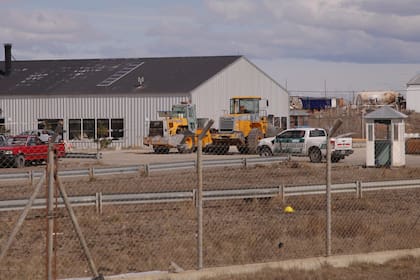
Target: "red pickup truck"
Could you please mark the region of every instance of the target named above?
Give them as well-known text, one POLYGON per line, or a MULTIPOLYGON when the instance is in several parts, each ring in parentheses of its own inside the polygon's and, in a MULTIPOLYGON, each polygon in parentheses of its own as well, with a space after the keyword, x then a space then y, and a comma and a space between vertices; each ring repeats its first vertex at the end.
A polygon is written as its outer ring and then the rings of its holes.
MULTIPOLYGON (((35 164, 40 164, 46 161, 48 157, 48 152, 49 144, 41 141, 38 136, 30 135, 20 135, 9 138, 6 146, 0 146, 0 166, 13 167, 20 168, 26 165, 35 164)), ((54 143, 54 151, 57 157, 61 157, 65 156, 65 147, 64 143, 54 143)))

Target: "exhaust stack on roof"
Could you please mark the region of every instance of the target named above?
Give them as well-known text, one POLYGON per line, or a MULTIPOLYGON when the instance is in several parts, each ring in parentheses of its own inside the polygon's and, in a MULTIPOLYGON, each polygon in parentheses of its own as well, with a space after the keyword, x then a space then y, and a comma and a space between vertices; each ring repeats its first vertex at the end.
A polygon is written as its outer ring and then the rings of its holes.
POLYGON ((7 76, 11 74, 12 68, 12 58, 11 51, 12 45, 8 43, 6 44, 4 44, 5 58, 5 66, 4 75, 7 76))

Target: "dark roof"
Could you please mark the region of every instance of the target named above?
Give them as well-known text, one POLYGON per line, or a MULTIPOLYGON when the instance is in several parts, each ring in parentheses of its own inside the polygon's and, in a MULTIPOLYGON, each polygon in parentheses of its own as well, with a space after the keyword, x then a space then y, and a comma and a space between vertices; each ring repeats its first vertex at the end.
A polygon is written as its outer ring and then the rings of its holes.
POLYGON ((56 60, 13 61, 11 75, 7 76, 0 75, 0 95, 70 95, 97 94, 176 93, 185 93, 189 92, 209 79, 242 56, 209 56, 207 57, 182 57, 111 59, 56 60))

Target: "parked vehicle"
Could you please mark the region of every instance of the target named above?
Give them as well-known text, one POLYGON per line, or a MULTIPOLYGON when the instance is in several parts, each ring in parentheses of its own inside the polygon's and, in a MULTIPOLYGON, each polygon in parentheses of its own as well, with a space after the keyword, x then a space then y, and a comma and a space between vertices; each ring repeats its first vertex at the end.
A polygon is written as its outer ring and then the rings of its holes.
POLYGON ((260 105, 262 98, 258 96, 239 96, 230 98, 230 110, 228 114, 219 118, 219 130, 211 135, 212 141, 213 142, 209 151, 218 154, 226 154, 232 144, 236 147, 241 154, 255 154, 257 150, 258 141, 265 137, 275 135, 276 133, 276 128, 271 124, 265 111, 261 110, 260 105))
MULTIPOLYGON (((36 130, 31 130, 25 131, 19 134, 20 135, 29 135, 38 136, 41 141, 46 143, 50 141, 48 140, 53 136, 55 132, 51 130, 43 129, 38 129, 36 130)), ((62 137, 59 137, 58 140, 62 137)))
MULTIPOLYGON (((308 156, 311 162, 320 162, 326 155, 327 132, 321 128, 296 128, 292 129, 288 129, 283 131, 274 137, 265 138, 259 141, 257 149, 260 156, 271 156, 275 154, 288 154, 296 156, 308 156)), ((330 139, 332 145, 331 160, 333 162, 337 162, 340 160, 353 153, 352 144, 352 138, 347 137, 343 138, 338 137, 330 139)))
MULTIPOLYGON (((38 136, 32 135, 20 135, 9 138, 7 145, 0 147, 0 164, 3 166, 20 168, 30 164, 40 164, 46 161, 48 157, 48 152, 49 144, 46 143, 40 140, 38 136)), ((54 151, 57 157, 61 157, 65 156, 65 147, 64 143, 60 142, 54 144, 54 151)))
MULTIPOLYGON (((143 144, 147 146, 152 146, 155 153, 163 154, 168 153, 171 148, 177 148, 180 153, 190 153, 196 151, 198 144, 198 137, 203 130, 206 119, 201 119, 196 117, 196 105, 185 103, 173 105, 173 106, 171 111, 163 111, 159 112, 160 120, 153 120, 149 122, 149 135, 143 139, 143 144)), ((204 150, 211 142, 210 132, 208 132, 202 140, 202 146, 204 150)))

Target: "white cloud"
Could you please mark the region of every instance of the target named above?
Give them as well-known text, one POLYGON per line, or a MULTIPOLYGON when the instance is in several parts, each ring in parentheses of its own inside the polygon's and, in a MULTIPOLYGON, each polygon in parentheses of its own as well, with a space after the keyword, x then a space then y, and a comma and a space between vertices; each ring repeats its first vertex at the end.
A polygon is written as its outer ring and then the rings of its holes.
POLYGON ((257 5, 255 1, 247 0, 206 0, 205 2, 210 11, 214 12, 221 15, 228 20, 233 20, 241 18, 253 13, 256 9, 257 5))
POLYGON ((54 2, 49 2, 51 9, 25 10, 17 7, 0 11, 0 37, 7 42, 15 43, 25 48, 25 53, 30 57, 31 50, 35 50, 34 58, 51 50, 51 57, 86 57, 90 55, 106 57, 147 55, 148 56, 206 55, 221 54, 243 54, 253 59, 297 58, 333 61, 343 61, 363 63, 412 62, 420 62, 420 58, 416 52, 420 47, 420 15, 409 13, 411 7, 416 10, 413 0, 400 0, 398 6, 391 0, 379 0, 382 4, 376 7, 370 3, 378 0, 223 0, 202 0, 202 2, 171 2, 164 5, 120 5, 113 10, 103 8, 90 12, 81 8, 72 11, 61 8, 54 2))
POLYGON ((64 57, 71 52, 73 46, 87 42, 94 42, 104 37, 103 34, 93 28, 88 22, 78 15, 73 13, 54 10, 42 10, 25 11, 14 9, 5 9, 0 11, 0 38, 15 45, 13 49, 14 54, 18 59, 22 59, 41 56, 49 53, 49 57, 64 57))

